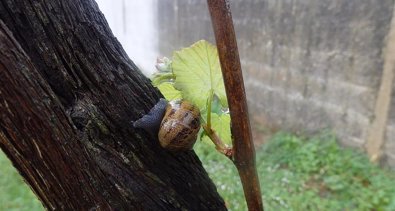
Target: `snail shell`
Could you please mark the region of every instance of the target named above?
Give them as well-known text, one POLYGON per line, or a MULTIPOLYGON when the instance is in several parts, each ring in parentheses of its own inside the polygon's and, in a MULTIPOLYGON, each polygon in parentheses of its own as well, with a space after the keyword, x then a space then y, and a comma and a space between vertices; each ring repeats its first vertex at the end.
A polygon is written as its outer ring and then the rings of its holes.
POLYGON ((164 148, 170 151, 186 151, 192 149, 197 137, 200 127, 200 112, 197 107, 185 100, 177 100, 168 102, 162 98, 160 100, 149 113, 132 124, 137 128, 142 128, 144 129, 154 136, 157 135, 160 145, 164 148))
POLYGON ((198 108, 192 104, 187 101, 178 100, 180 101, 170 101, 166 108, 166 112, 160 126, 158 136, 161 146, 171 151, 183 151, 192 149, 193 146, 196 141, 198 132, 200 128, 200 113, 198 108))

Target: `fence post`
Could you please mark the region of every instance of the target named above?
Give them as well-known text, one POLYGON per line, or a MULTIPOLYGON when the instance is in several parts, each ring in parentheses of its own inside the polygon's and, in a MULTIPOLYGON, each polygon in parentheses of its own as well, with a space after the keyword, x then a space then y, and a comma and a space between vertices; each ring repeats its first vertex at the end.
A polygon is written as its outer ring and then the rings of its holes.
POLYGON ((384 144, 385 140, 385 130, 387 126, 387 122, 389 114, 392 92, 392 88, 394 80, 395 70, 395 6, 394 6, 392 18, 390 28, 384 48, 384 59, 382 75, 380 86, 378 91, 374 113, 374 117, 370 128, 369 129, 366 143, 365 147, 368 154, 372 162, 376 162, 380 160, 381 153, 381 149, 384 144))

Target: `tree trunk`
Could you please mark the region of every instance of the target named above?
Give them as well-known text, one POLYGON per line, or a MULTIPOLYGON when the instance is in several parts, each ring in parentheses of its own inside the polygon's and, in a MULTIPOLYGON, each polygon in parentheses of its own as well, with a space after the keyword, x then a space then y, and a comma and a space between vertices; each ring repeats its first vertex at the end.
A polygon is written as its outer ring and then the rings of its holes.
POLYGON ((175 154, 166 151, 144 131, 132 128, 131 122, 149 111, 161 95, 141 73, 128 57, 117 40, 112 34, 104 17, 93 0, 0 0, 0 146, 48 210, 226 210, 223 202, 196 155, 193 151, 175 154))

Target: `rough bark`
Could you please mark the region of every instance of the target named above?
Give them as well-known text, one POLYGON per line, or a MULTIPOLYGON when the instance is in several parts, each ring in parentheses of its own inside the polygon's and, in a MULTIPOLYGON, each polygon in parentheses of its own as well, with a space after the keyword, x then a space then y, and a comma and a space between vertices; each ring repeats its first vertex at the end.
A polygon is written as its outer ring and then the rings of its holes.
POLYGON ((110 30, 95 2, 91 0, 30 0, 1 0, 0 6, 0 146, 46 207, 52 210, 226 210, 224 204, 196 155, 193 151, 176 154, 169 153, 161 148, 158 143, 142 130, 135 130, 129 123, 148 111, 157 102, 160 94, 141 73, 128 57, 110 30))

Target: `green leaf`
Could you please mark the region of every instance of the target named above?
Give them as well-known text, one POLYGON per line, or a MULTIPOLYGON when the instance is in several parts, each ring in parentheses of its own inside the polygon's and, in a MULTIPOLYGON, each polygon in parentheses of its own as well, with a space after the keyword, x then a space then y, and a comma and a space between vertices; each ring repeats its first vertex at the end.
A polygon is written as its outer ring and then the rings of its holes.
MULTIPOLYGON (((225 144, 231 145, 232 143, 231 139, 230 124, 230 116, 229 114, 225 114, 219 115, 215 113, 213 113, 211 114, 212 124, 212 129, 214 129, 216 133, 221 139, 225 144)), ((212 143, 212 142, 207 135, 205 135, 202 137, 202 141, 205 142, 213 144, 212 143)))
POLYGON ((173 74, 171 65, 172 61, 166 57, 162 57, 164 58, 158 58, 155 66, 157 70, 152 76, 151 79, 152 83, 154 86, 158 86, 162 83, 164 83, 174 81, 175 77, 175 75, 173 74))
POLYGON ((175 77, 174 77, 173 73, 169 72, 171 73, 157 73, 153 75, 151 80, 153 85, 155 86, 159 86, 160 84, 168 82, 174 80, 175 77))
POLYGON ((213 89, 214 93, 219 99, 223 107, 228 107, 227 104, 226 95, 216 47, 206 41, 202 40, 192 45, 191 47, 183 49, 174 53, 172 63, 173 73, 176 75, 175 86, 178 90, 181 90, 183 98, 188 100, 197 105, 202 110, 205 108, 207 99, 211 89, 213 89))
POLYGON ((157 86, 160 91, 166 99, 170 101, 171 100, 181 99, 182 98, 181 93, 178 89, 177 91, 172 84, 173 83, 166 82, 168 83, 162 83, 157 86))
POLYGON ((215 113, 220 114, 224 113, 224 110, 223 112, 222 107, 218 98, 219 97, 214 96, 213 101, 212 99, 211 112, 215 113))

